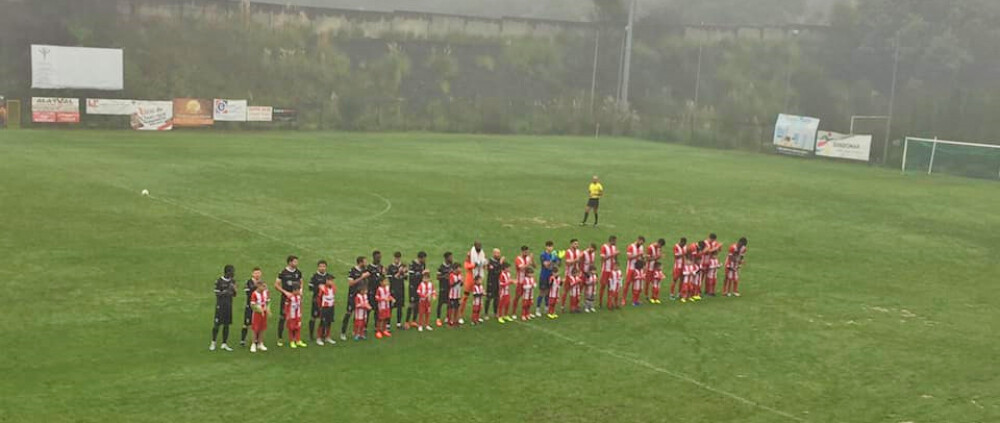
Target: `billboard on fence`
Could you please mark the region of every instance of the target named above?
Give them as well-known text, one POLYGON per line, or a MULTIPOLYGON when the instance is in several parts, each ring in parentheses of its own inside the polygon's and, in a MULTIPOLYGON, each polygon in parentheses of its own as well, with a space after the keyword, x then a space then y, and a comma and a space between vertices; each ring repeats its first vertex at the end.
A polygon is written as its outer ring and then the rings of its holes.
POLYGON ((780 152, 792 154, 805 155, 813 153, 815 147, 816 135, 820 120, 816 118, 791 115, 779 114, 775 127, 774 138, 773 142, 780 152))
POLYGON ((123 90, 123 51, 119 49, 88 48, 45 45, 31 45, 32 89, 78 89, 123 90))
POLYGON ((0 95, 0 129, 7 127, 8 111, 5 96, 0 95))
POLYGON ((269 106, 248 106, 247 121, 264 122, 271 122, 273 118, 273 108, 269 106))
POLYGON ((77 98, 32 97, 32 122, 43 123, 79 123, 80 119, 79 102, 77 98))
POLYGON ((136 100, 118 99, 98 99, 88 98, 86 101, 86 114, 95 115, 119 115, 130 116, 135 112, 136 100))
POLYGON ((247 100, 214 99, 213 106, 213 116, 215 121, 229 121, 240 122, 247 121, 247 100))
POLYGON ((872 141, 872 135, 851 135, 841 134, 829 131, 819 131, 817 136, 816 155, 821 156, 863 161, 867 162, 870 158, 870 152, 872 141))
POLYGON ((273 108, 273 121, 280 122, 288 122, 293 123, 297 121, 298 114, 296 109, 282 108, 273 108))
POLYGON ((173 129, 174 105, 172 101, 137 101, 135 105, 135 110, 131 117, 131 125, 133 129, 147 131, 164 131, 173 129))
POLYGON ((173 100, 173 125, 178 127, 205 126, 209 126, 213 124, 213 104, 211 100, 187 98, 178 98, 173 100))

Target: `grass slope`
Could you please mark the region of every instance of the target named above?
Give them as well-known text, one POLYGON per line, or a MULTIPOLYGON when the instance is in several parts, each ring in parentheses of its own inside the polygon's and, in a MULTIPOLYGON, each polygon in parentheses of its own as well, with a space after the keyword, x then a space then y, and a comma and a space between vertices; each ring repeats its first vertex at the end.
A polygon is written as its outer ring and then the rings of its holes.
MULTIPOLYGON (((0 131, 0 287, 4 293, 0 334, 0 421, 277 421, 297 419, 448 421, 666 421, 955 422, 1000 420, 1000 386, 997 382, 997 298, 1000 186, 993 182, 942 177, 903 177, 895 172, 848 164, 696 149, 633 140, 418 134, 279 133, 0 131), (742 234, 751 240, 741 299, 711 299, 690 307, 671 304, 522 324, 403 334, 386 341, 293 351, 210 353, 206 350, 212 315, 211 285, 224 263, 235 263, 241 283, 256 264, 272 281, 287 254, 300 254, 306 275, 318 258, 328 258, 341 283, 354 255, 402 250, 407 261, 424 248, 436 267, 444 250, 463 251, 477 238, 511 257, 522 243, 539 251, 544 240, 599 242, 616 233, 624 244, 636 237, 699 238, 715 230, 727 245, 742 234), (607 188, 599 229, 578 227, 588 177, 599 173, 607 188), (162 202, 137 195, 145 187, 162 202)), ((273 345, 274 321, 267 338, 273 345)))

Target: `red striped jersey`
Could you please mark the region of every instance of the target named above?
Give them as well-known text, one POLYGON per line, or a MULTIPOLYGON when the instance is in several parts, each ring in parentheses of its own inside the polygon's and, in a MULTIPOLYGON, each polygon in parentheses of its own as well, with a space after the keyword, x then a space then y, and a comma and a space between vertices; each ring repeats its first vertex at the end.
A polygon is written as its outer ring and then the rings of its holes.
POLYGON ((635 274, 632 280, 632 290, 642 290, 643 281, 645 280, 645 270, 640 269, 635 271, 635 274))
POLYGON ((616 291, 620 289, 622 285, 622 273, 620 269, 615 270, 611 271, 609 286, 609 290, 616 291))
POLYGON ((285 311, 285 315, 286 319, 301 319, 302 313, 301 294, 295 293, 293 295, 288 297, 286 302, 285 311))
POLYGON ((522 282, 523 298, 531 302, 532 296, 532 291, 536 283, 534 277, 529 276, 525 276, 522 282))
POLYGON ((655 263, 660 261, 661 249, 660 245, 654 242, 650 244, 647 248, 647 252, 648 260, 647 258, 646 269, 651 272, 654 269, 655 263))
POLYGON ((580 268, 584 271, 588 271, 591 266, 595 264, 595 251, 590 251, 589 249, 581 252, 581 264, 580 268))
POLYGON ((549 279, 550 286, 549 291, 549 298, 558 298, 561 285, 559 276, 553 272, 549 279))
POLYGON ((452 273, 449 277, 450 288, 449 291, 449 299, 454 300, 460 299, 462 295, 462 291, 463 285, 462 276, 458 273, 452 273))
POLYGON ((743 257, 746 253, 747 249, 746 247, 740 248, 740 244, 735 243, 730 246, 725 262, 725 267, 728 269, 734 269, 738 268, 741 262, 743 257))
POLYGON ((432 282, 428 281, 422 281, 418 286, 417 291, 418 295, 421 300, 429 300, 434 293, 434 286, 432 282))
POLYGON ((376 293, 376 299, 378 310, 386 310, 390 308, 390 299, 392 298, 390 288, 389 286, 378 286, 376 293))
POLYGON ((575 249, 571 248, 566 250, 565 253, 564 260, 566 264, 565 268, 568 274, 570 267, 581 268, 582 264, 580 260, 582 253, 580 249, 575 249))
POLYGON ((513 283, 510 277, 509 271, 504 271, 500 273, 499 284, 499 296, 501 297, 510 295, 510 290, 509 286, 513 283))
POLYGON ((674 263, 673 267, 676 269, 680 269, 683 268, 683 259, 685 252, 685 247, 679 243, 674 245, 673 250, 674 259, 674 263))
POLYGON ((335 298, 336 288, 334 284, 334 286, 330 286, 323 284, 325 285, 320 285, 319 290, 318 298, 320 307, 326 308, 327 307, 333 307, 335 303, 335 298))
POLYGON ((475 284, 472 289, 473 301, 473 306, 482 306, 482 298, 484 294, 484 290, 482 284, 475 284))
POLYGON ((602 267, 602 271, 609 272, 612 270, 612 263, 616 263, 617 261, 618 250, 616 245, 608 244, 604 244, 601 248, 602 267))
POLYGON ((690 263, 683 267, 684 282, 689 283, 693 283, 698 281, 698 275, 700 271, 700 266, 696 264, 690 263))
POLYGON ((652 275, 653 281, 657 283, 661 281, 665 278, 665 274, 661 271, 663 270, 654 270, 652 275))
POLYGON ((354 302, 355 306, 354 313, 354 318, 356 321, 366 319, 368 311, 371 309, 371 305, 369 304, 367 296, 362 294, 363 293, 358 293, 355 297, 354 302))
MULTIPOLYGON (((267 311, 270 299, 268 290, 265 289, 264 291, 253 291, 251 298, 251 305, 256 305, 262 310, 266 312, 267 311)), ((257 313, 256 311, 253 312, 257 313)))
POLYGON ((639 243, 628 244, 626 251, 627 261, 627 269, 631 270, 635 268, 635 264, 636 262, 642 254, 642 247, 639 243))
POLYGON ((525 276, 524 269, 533 265, 533 260, 532 256, 525 256, 521 255, 515 259, 516 275, 518 282, 523 282, 525 276))

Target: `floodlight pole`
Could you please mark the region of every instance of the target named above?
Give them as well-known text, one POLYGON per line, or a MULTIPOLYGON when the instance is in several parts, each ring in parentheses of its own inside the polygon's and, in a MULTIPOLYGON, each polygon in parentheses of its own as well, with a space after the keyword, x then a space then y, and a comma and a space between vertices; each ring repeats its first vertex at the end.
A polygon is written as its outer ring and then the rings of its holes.
MULTIPOLYGON (((594 55, 591 86, 590 97, 590 110, 592 117, 595 112, 595 95, 596 91, 597 75, 599 51, 599 42, 601 33, 600 26, 598 26, 595 32, 594 55)), ((601 23, 596 24, 601 25, 601 23)))
POLYGON ((629 90, 631 59, 632 42, 633 36, 636 10, 638 0, 632 0, 629 11, 628 20, 628 25, 626 28, 626 33, 623 69, 620 103, 627 107, 629 94, 629 90))
POLYGON ((894 107, 898 75, 899 53, 900 45, 899 34, 898 31, 894 41, 894 56, 892 82, 888 110, 888 115, 886 121, 886 138, 883 147, 883 153, 882 157, 884 166, 887 162, 888 146, 891 139, 891 124, 894 112, 894 107))

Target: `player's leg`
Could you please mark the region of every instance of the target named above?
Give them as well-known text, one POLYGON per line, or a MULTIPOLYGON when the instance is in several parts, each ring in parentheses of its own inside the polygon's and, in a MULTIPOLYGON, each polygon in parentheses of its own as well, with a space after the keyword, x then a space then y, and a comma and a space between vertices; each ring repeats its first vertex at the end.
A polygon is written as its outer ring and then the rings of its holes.
POLYGON ((594 220, 594 226, 598 226, 599 217, 598 213, 599 205, 595 204, 592 209, 593 210, 594 220))
POLYGON ((468 291, 463 291, 463 295, 461 299, 460 307, 458 311, 459 321, 460 323, 464 323, 464 317, 466 309, 466 305, 470 294, 468 291))
POLYGON ((279 317, 277 327, 277 345, 282 347, 284 336, 284 331, 286 327, 286 321, 285 310, 286 300, 284 296, 282 296, 279 302, 279 317))
POLYGON ((353 299, 349 298, 345 307, 346 311, 342 319, 341 333, 340 340, 346 340, 346 331, 351 319, 354 312, 354 306, 352 301, 353 299))

